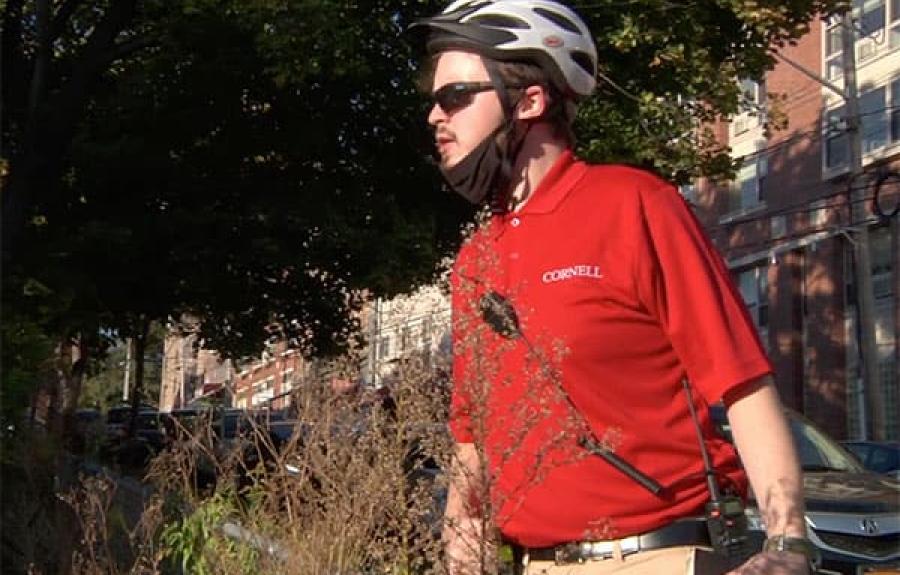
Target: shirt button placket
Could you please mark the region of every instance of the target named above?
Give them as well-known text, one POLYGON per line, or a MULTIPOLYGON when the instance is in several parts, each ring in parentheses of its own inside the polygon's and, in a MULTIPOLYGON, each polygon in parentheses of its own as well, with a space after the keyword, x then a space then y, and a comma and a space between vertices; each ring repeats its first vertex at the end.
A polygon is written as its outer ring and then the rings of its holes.
MULTIPOLYGON (((520 243, 517 233, 508 237, 506 246, 507 260, 507 275, 508 281, 512 280, 512 283, 516 283, 521 276, 521 266, 519 249, 520 243)), ((509 224, 512 229, 517 229, 522 224, 520 217, 514 216, 509 220, 509 224)))

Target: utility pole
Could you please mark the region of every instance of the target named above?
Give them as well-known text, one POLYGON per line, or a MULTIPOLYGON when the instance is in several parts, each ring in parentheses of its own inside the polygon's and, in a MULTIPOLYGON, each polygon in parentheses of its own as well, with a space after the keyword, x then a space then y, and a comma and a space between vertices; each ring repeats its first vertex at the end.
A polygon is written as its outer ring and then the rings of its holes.
MULTIPOLYGON (((859 109, 856 71, 855 42, 856 34, 852 18, 852 7, 842 14, 841 31, 846 129, 849 150, 848 201, 851 227, 855 238, 851 243, 854 250, 854 266, 856 303, 858 314, 860 340, 858 344, 862 356, 860 363, 861 376, 858 380, 864 387, 868 405, 863 407, 871 412, 874 439, 884 439, 884 405, 882 398, 877 358, 874 323, 874 296, 871 273, 870 247, 864 186, 858 185, 863 173, 861 119, 859 109)), ((869 431, 863 428, 864 438, 869 431)))
POLYGON ((126 354, 122 398, 123 402, 128 402, 130 391, 130 377, 132 358, 132 341, 130 337, 126 339, 126 354))

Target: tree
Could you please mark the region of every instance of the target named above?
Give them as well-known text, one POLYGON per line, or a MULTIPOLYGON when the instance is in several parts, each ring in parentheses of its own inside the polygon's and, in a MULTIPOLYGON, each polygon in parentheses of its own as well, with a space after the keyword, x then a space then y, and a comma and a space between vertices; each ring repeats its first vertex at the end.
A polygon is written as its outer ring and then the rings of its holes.
MULTIPOLYGON (((74 3, 57 11, 55 66, 39 62, 47 4, 7 4, 3 28, 19 28, 8 36, 9 61, 38 75, 56 71, 54 78, 30 83, 46 87, 47 94, 13 110, 3 129, 12 143, 4 219, 18 219, 19 236, 5 243, 4 305, 35 311, 52 300, 56 308, 44 327, 57 338, 102 327, 119 337, 135 337, 138 343, 147 323, 190 312, 204 320, 205 339, 228 353, 249 352, 263 344, 273 324, 309 354, 341 347, 353 331, 352 310, 360 304, 356 292, 364 286, 378 293, 396 292, 433 275, 433 261, 450 252, 461 211, 448 195, 422 201, 424 189, 435 189, 438 180, 421 159, 425 131, 413 130, 422 106, 409 81, 399 92, 401 115, 395 100, 409 56, 365 39, 358 27, 372 14, 357 7, 355 30, 345 41, 362 42, 364 57, 353 67, 329 52, 288 77, 272 65, 277 48, 263 31, 267 26, 246 2, 196 2, 170 14, 150 2, 120 26, 118 37, 129 37, 129 59, 118 42, 108 44, 110 65, 90 81, 72 133, 42 131, 31 118, 55 114, 53 98, 71 82, 68 70, 77 69, 83 59, 80 43, 90 44, 93 30, 109 16, 100 5, 74 3), (41 286, 42 300, 22 291, 28 282, 41 286), (386 141, 403 153, 379 157, 386 141), (29 145, 50 138, 53 145, 29 145)), ((310 18, 304 51, 321 50, 330 30, 315 30, 321 10, 339 7, 339 2, 298 8, 310 18)), ((26 85, 7 82, 6 102, 25 101, 26 85)), ((389 11, 381 10, 381 25, 393 29, 386 39, 402 47, 389 11)), ((329 17, 332 32, 343 29, 344 20, 329 17)))
MULTIPOLYGON (((275 330, 309 354, 329 353, 352 340, 361 294, 390 295, 431 279, 437 261, 453 253, 469 210, 449 193, 439 193, 439 177, 426 160, 430 137, 423 124, 427 105, 414 88, 420 47, 404 30, 416 16, 435 13, 443 3, 407 0, 270 2, 266 0, 192 0, 184 3, 71 0, 8 0, 3 7, 3 161, 8 165, 3 194, 3 306, 52 340, 95 341, 97 354, 109 343, 89 333, 141 338, 149 324, 189 313, 200 319, 203 341, 231 355, 253 352, 275 330)), ((796 37, 815 13, 832 11, 839 3, 829 2, 614 0, 576 3, 597 34, 603 80, 598 96, 584 104, 579 122, 583 154, 597 160, 624 160, 648 165, 676 179, 730 173, 730 158, 695 129, 698 122, 735 111, 739 101, 737 77, 758 76, 771 62, 769 47, 796 37)))
MULTIPOLYGON (((120 403, 123 398, 125 371, 128 366, 127 342, 117 341, 110 347, 105 355, 96 359, 96 363, 85 380, 83 390, 79 399, 79 406, 86 408, 99 406, 103 410, 120 403)), ((149 329, 144 362, 145 366, 144 385, 144 399, 147 403, 156 404, 159 396, 161 380, 161 368, 163 348, 163 342, 167 332, 165 327, 154 323, 149 329)), ((135 360, 131 357, 131 373, 134 374, 135 360)))
MULTIPOLYGON (((738 83, 740 79, 757 79, 774 66, 774 52, 809 32, 809 21, 843 9, 850 3, 844 0, 805 1, 755 0, 702 0, 698 2, 672 2, 665 0, 606 1, 572 2, 587 19, 597 38, 601 73, 598 94, 581 112, 580 133, 584 155, 600 161, 623 161, 641 164, 683 184, 701 175, 715 178, 732 176, 734 166, 727 150, 718 145, 708 127, 714 120, 734 114, 744 102, 738 83)), ((779 128, 777 112, 763 116, 771 128, 779 128)))

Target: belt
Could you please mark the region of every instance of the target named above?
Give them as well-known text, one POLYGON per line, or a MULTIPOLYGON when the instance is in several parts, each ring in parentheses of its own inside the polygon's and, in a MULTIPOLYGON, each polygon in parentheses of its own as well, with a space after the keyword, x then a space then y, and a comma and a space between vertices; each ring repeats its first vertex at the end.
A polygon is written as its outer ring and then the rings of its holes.
POLYGON ((513 547, 516 562, 519 563, 522 556, 527 552, 529 561, 553 561, 557 564, 580 563, 590 559, 605 559, 613 557, 616 543, 624 556, 642 551, 669 547, 696 545, 701 546, 711 546, 705 519, 689 519, 676 521, 653 531, 616 540, 571 542, 551 547, 537 548, 513 547))

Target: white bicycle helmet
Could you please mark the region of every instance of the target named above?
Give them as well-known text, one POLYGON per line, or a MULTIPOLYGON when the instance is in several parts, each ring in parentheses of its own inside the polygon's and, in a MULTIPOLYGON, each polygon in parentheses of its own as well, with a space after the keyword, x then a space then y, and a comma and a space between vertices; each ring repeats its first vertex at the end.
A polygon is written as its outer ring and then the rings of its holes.
POLYGON ((436 16, 418 20, 413 26, 425 26, 432 31, 426 46, 433 53, 454 48, 471 50, 493 59, 529 61, 541 66, 550 76, 555 85, 562 93, 574 98, 590 96, 596 85, 597 53, 590 30, 579 16, 569 8, 553 0, 455 0, 436 16))

